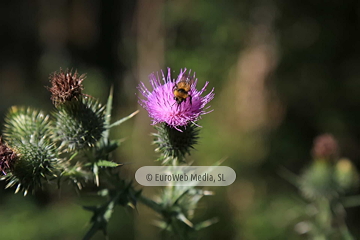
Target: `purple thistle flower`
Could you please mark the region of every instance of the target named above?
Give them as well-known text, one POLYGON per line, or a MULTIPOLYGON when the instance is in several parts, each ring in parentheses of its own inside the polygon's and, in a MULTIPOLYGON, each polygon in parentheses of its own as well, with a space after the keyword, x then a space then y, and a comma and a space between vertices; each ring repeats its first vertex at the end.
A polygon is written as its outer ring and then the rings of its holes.
POLYGON ((206 114, 212 111, 206 111, 210 106, 205 107, 214 97, 213 89, 206 96, 200 96, 205 92, 208 82, 206 82, 203 88, 199 91, 196 88, 197 80, 194 72, 193 77, 194 81, 191 85, 191 89, 188 93, 189 97, 185 98, 182 102, 178 103, 175 98, 174 93, 174 89, 177 83, 179 83, 183 77, 187 77, 191 73, 191 69, 187 75, 186 73, 187 69, 181 70, 177 78, 172 80, 170 68, 168 68, 167 78, 161 70, 163 83, 162 85, 159 75, 152 73, 149 77, 153 90, 151 93, 141 81, 138 89, 146 99, 139 99, 139 104, 148 111, 149 115, 152 119, 153 125, 164 122, 170 126, 180 131, 179 126, 185 126, 191 122, 193 123, 201 118, 201 115, 206 114))

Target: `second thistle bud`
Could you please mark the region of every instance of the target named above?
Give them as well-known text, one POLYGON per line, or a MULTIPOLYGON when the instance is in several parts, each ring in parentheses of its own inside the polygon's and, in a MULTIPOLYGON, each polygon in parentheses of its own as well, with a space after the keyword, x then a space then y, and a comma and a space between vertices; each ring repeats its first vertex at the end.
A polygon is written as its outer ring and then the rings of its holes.
POLYGON ((329 134, 324 134, 315 138, 312 153, 315 159, 321 159, 334 160, 337 156, 338 158, 338 144, 336 140, 333 135, 329 134))
POLYGON ((52 87, 49 89, 52 94, 52 98, 57 110, 54 114, 56 121, 54 128, 54 140, 61 142, 61 146, 69 150, 81 149, 93 146, 101 137, 104 130, 105 119, 104 110, 105 108, 94 99, 92 97, 82 94, 83 87, 81 82, 85 79, 85 75, 78 75, 77 71, 73 74, 70 70, 64 73, 61 69, 59 73, 55 73, 50 76, 52 87))

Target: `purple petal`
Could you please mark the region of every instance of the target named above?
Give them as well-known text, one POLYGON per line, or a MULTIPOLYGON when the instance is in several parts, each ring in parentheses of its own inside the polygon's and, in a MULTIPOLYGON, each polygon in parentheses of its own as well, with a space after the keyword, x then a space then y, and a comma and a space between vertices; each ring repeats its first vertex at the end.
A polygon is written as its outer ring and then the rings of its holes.
MULTIPOLYGON (((161 71, 161 76, 163 84, 161 84, 159 73, 149 75, 149 80, 153 89, 151 93, 142 82, 139 84, 138 89, 146 99, 139 99, 139 104, 148 111, 149 115, 152 119, 152 124, 156 124, 164 122, 180 131, 179 126, 185 126, 190 122, 194 123, 201 118, 201 116, 212 111, 206 111, 210 106, 205 107, 214 97, 214 89, 209 93, 203 97, 201 96, 206 90, 209 83, 207 81, 203 87, 199 92, 196 87, 198 81, 195 77, 195 72, 192 74, 195 79, 188 94, 191 96, 191 103, 189 97, 179 104, 175 101, 173 90, 176 82, 180 81, 184 74, 186 74, 187 69, 185 68, 180 70, 180 73, 177 78, 172 80, 171 75, 171 69, 167 68, 168 72, 166 78, 163 71, 161 71)), ((188 74, 191 75, 191 69, 188 74)))

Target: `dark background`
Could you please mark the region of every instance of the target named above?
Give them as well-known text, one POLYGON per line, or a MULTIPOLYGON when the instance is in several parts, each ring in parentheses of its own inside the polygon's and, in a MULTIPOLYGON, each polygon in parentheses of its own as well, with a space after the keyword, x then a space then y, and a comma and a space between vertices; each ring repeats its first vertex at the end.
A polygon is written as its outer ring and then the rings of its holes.
MULTIPOLYGON (((201 87, 208 80, 215 89, 216 97, 211 103, 214 112, 204 116, 199 123, 203 127, 199 144, 189 159, 197 165, 210 165, 221 159, 227 159, 223 164, 234 168, 237 174, 237 181, 229 187, 212 188, 216 195, 201 200, 194 222, 217 216, 220 222, 199 232, 200 239, 307 239, 295 231, 296 224, 303 221, 307 202, 301 198, 296 188, 278 175, 279 168, 285 167, 298 174, 311 162, 311 150, 313 138, 322 133, 331 133, 338 139, 342 156, 349 158, 359 167, 360 115, 360 89, 359 20, 360 6, 358 1, 266 1, 210 0, 100 1, 96 0, 52 1, 3 1, 0 6, 0 122, 2 127, 5 114, 11 105, 27 105, 50 112, 52 108, 49 92, 43 87, 49 85, 49 74, 60 69, 72 68, 88 75, 84 83, 86 93, 98 98, 105 103, 110 87, 114 85, 114 117, 121 118, 140 108, 140 114, 114 131, 112 136, 127 138, 116 155, 116 161, 133 163, 128 168, 128 178, 133 178, 132 172, 143 165, 155 165, 156 155, 153 151, 150 121, 146 112, 137 103, 136 87, 140 81, 147 83, 149 74, 170 66, 177 74, 182 67, 195 70, 201 87)), ((81 206, 86 200, 86 193, 79 196, 72 188, 65 186, 61 193, 52 186, 32 196, 13 195, 13 189, 3 190, 6 183, 1 183, 0 198, 0 227, 3 239, 80 239, 88 228, 91 213, 82 210, 81 206)), ((118 207, 109 226, 109 239, 158 239, 159 230, 151 225, 151 220, 156 218, 152 211, 140 204, 138 213, 118 207)), ((348 210, 347 223, 353 235, 360 238, 359 206, 348 210)), ((144 193, 151 197, 157 190, 145 188, 144 193)), ((93 239, 103 239, 100 233, 93 239)))

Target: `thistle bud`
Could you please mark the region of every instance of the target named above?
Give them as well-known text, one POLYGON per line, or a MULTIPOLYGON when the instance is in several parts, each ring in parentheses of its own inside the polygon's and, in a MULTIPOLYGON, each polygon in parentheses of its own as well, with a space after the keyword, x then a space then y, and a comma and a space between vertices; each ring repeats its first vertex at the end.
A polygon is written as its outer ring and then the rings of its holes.
POLYGON ((52 95, 51 99, 52 99, 57 111, 53 113, 56 121, 53 131, 54 133, 54 140, 61 142, 61 147, 65 147, 69 151, 82 149, 86 147, 92 147, 101 137, 104 130, 105 118, 104 111, 105 107, 98 103, 96 100, 89 96, 82 94, 83 87, 82 82, 85 78, 85 74, 79 76, 77 72, 73 73, 71 71, 63 72, 61 69, 59 73, 56 72, 50 76, 52 86, 48 88, 52 95))
POLYGON ((340 191, 345 192, 349 190, 353 189, 359 185, 359 177, 355 167, 352 162, 349 159, 343 158, 339 160, 335 166, 335 178, 338 185, 340 189, 340 191))
POLYGON ((50 77, 50 81, 52 86, 48 89, 52 94, 51 99, 55 105, 61 104, 65 102, 70 101, 75 98, 75 99, 79 98, 82 94, 83 87, 82 82, 85 78, 85 74, 79 75, 76 70, 75 73, 73 73, 67 69, 64 73, 61 68, 59 72, 54 72, 50 77))
POLYGON ((40 111, 29 108, 21 108, 13 107, 7 115, 5 122, 6 122, 4 132, 8 143, 10 143, 14 150, 2 145, 1 149, 5 149, 8 154, 7 174, 2 179, 9 181, 6 187, 18 186, 17 187, 15 192, 22 190, 25 196, 29 192, 42 187, 42 181, 48 181, 51 177, 56 177, 60 170, 60 162, 57 157, 57 153, 55 145, 50 140, 51 133, 50 128, 51 123, 48 116, 40 111))
POLYGON ((175 129, 168 125, 164 123, 154 128, 158 130, 158 133, 154 133, 153 135, 155 138, 153 143, 159 146, 154 151, 161 153, 160 161, 163 161, 163 164, 167 164, 172 160, 176 159, 181 162, 185 158, 186 154, 190 154, 190 150, 195 147, 194 146, 197 142, 198 137, 199 133, 199 128, 193 124, 189 124, 188 126, 183 127, 178 127, 181 131, 175 129))
POLYGON ((333 135, 329 134, 324 134, 315 138, 312 153, 315 159, 333 159, 337 157, 338 155, 338 144, 336 140, 333 135))
POLYGON ((331 198, 337 195, 336 189, 334 184, 333 173, 333 169, 332 165, 327 162, 323 161, 315 161, 309 168, 305 170, 301 176, 299 186, 300 184, 300 189, 304 197, 310 200, 315 200, 321 198, 331 198))
POLYGON ((61 142, 61 146, 71 151, 76 149, 79 150, 88 147, 92 147, 101 137, 104 130, 105 130, 104 125, 105 118, 104 111, 104 107, 96 101, 88 97, 81 97, 77 100, 73 100, 60 105, 57 107, 57 111, 53 113, 56 121, 53 131, 54 133, 54 140, 61 142))

